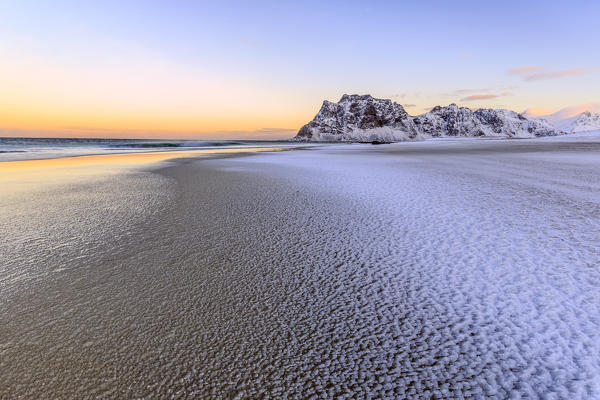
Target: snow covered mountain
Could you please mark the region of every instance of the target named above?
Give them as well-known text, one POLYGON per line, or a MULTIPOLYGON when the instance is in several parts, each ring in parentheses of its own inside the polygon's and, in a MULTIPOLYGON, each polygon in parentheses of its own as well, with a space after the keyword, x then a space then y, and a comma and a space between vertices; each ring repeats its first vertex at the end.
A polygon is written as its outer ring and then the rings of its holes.
POLYGON ((562 133, 543 120, 531 119, 512 111, 506 110, 481 109, 474 111, 454 104, 444 107, 437 106, 427 113, 415 117, 409 116, 401 105, 386 99, 376 99, 369 95, 348 95, 344 94, 337 104, 325 100, 319 112, 312 121, 302 127, 294 139, 308 141, 392 141, 421 140, 429 137, 452 136, 474 137, 479 136, 520 137, 554 136, 562 133))
POLYGON ((320 110, 313 120, 301 128, 294 139, 312 141, 396 141, 420 139, 420 135, 410 115, 409 116, 401 105, 386 99, 376 99, 369 95, 348 95, 344 94, 338 103, 333 103, 325 100, 320 110))
POLYGON ((537 109, 528 109, 522 114, 531 119, 544 120, 554 127, 567 133, 573 133, 600 130, 600 103, 587 103, 579 105, 564 108, 552 113, 537 109))
MULTIPOLYGON (((558 129, 562 130, 568 133, 572 133, 596 130, 600 130, 600 113, 593 113, 586 111, 575 116, 568 118, 552 121, 549 122, 558 129)), ((541 119, 545 119, 542 116, 541 119)))
POLYGON ((465 107, 458 107, 455 103, 445 107, 437 106, 427 113, 414 117, 414 122, 423 134, 431 137, 450 136, 475 137, 480 136, 519 137, 555 136, 561 133, 545 121, 528 118, 513 111, 501 109, 480 109, 473 111, 465 107))

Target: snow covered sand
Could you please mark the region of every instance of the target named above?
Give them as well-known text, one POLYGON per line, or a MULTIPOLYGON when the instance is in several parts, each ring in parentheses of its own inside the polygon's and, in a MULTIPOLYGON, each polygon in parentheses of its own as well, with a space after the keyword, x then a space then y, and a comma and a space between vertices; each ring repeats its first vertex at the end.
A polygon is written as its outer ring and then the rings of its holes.
MULTIPOLYGON (((4 290, 0 312, 0 397, 109 397, 288 398, 487 398, 600 399, 600 140, 579 141, 566 138, 562 140, 453 140, 387 145, 341 145, 236 158, 173 161, 162 169, 134 176, 140 183, 159 178, 161 197, 143 187, 153 211, 109 228, 116 232, 86 253, 76 245, 60 247, 60 272, 19 284, 18 290, 4 290)), ((96 196, 95 213, 104 213, 103 203, 114 204, 110 186, 91 186, 71 192, 69 208, 80 207, 93 188, 108 198, 96 196)), ((60 192, 39 210, 22 211, 29 221, 64 213, 60 192)), ((124 204, 117 210, 125 216, 137 189, 122 176, 119 188, 124 204)), ((74 220, 58 221, 53 230, 72 229, 74 220)), ((75 224, 81 230, 95 230, 94 219, 75 224)))
POLYGON ((316 291, 305 293, 311 306, 304 316, 321 326, 299 339, 325 371, 310 378, 336 387, 333 392, 374 393, 390 398, 469 397, 504 398, 515 397, 581 399, 600 398, 600 140, 582 145, 567 137, 560 141, 456 141, 402 144, 376 147, 356 145, 238 160, 246 169, 277 170, 281 177, 335 196, 338 202, 306 203, 309 217, 300 217, 298 241, 305 243, 307 251, 322 251, 322 262, 311 262, 313 280, 319 281, 316 291), (307 232, 307 218, 315 218, 321 232, 307 232))

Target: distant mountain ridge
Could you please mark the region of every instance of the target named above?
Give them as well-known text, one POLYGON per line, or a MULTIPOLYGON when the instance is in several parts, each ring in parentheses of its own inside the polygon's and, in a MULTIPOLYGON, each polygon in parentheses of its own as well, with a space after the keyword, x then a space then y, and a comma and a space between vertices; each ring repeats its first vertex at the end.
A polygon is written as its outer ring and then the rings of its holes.
POLYGON ((314 119, 302 127, 293 139, 305 141, 393 141, 420 140, 430 137, 527 137, 556 136, 564 133, 543 120, 530 118, 509 110, 479 109, 475 111, 452 104, 444 107, 438 106, 426 113, 414 117, 409 115, 400 104, 387 99, 376 99, 369 95, 345 95, 336 103, 325 101, 314 119))
POLYGON ((587 111, 569 119, 558 122, 555 126, 558 128, 570 133, 580 132, 594 130, 600 130, 600 113, 592 113, 587 111))
POLYGON ((600 130, 600 113, 593 113, 589 111, 586 111, 570 117, 561 118, 560 112, 546 116, 532 116, 531 118, 540 121, 544 121, 558 129, 568 133, 575 133, 596 130, 600 130))
POLYGON ((479 109, 475 111, 465 107, 458 107, 455 103, 445 107, 437 106, 430 111, 414 117, 414 121, 423 134, 433 137, 453 136, 458 137, 527 137, 554 136, 562 134, 546 122, 539 120, 530 119, 513 111, 501 109, 479 109))

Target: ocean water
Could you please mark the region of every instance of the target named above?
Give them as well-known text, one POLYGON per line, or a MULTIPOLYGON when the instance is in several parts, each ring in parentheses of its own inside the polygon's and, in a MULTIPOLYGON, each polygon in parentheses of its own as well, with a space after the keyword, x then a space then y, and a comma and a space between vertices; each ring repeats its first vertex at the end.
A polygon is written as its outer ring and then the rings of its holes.
POLYGON ((86 155, 138 152, 208 149, 218 147, 240 148, 289 145, 289 142, 275 141, 244 141, 224 140, 220 141, 212 140, 201 141, 197 140, 161 140, 139 139, 101 139, 79 138, 0 138, 0 161, 10 161, 53 158, 86 155))

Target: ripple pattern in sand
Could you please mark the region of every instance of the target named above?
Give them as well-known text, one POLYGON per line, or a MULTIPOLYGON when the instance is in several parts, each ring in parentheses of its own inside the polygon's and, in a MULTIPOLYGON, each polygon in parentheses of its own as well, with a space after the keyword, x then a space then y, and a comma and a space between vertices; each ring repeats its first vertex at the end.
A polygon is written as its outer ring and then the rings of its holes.
POLYGON ((36 290, 9 301, 1 316, 13 319, 1 342, 2 394, 15 397, 238 398, 492 398, 588 399, 600 397, 599 204, 593 193, 599 186, 588 167, 545 170, 544 163, 523 155, 498 158, 494 155, 443 157, 409 156, 339 155, 333 149, 194 163, 164 169, 161 173, 176 185, 166 212, 148 215, 134 233, 62 279, 30 286, 36 290), (560 179, 574 183, 575 189, 564 189, 560 179))

